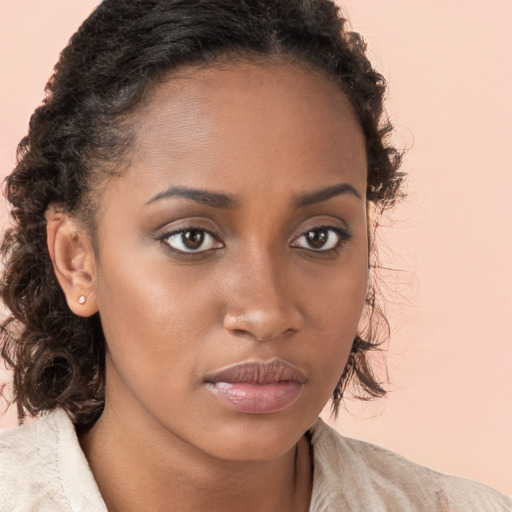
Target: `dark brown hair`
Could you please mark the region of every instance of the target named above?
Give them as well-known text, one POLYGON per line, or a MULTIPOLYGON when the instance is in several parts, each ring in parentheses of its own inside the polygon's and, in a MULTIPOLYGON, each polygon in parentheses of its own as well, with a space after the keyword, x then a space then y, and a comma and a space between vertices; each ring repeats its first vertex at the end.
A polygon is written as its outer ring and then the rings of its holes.
MULTIPOLYGON (((11 204, 12 227, 7 230, 2 245, 4 268, 0 287, 1 297, 11 314, 2 326, 2 355, 14 370, 14 395, 20 417, 63 407, 78 425, 89 425, 101 412, 104 402, 105 366, 105 342, 98 313, 87 319, 75 316, 68 307, 53 270, 46 244, 45 212, 51 204, 82 218, 94 233, 95 206, 91 191, 109 173, 115 173, 129 150, 133 131, 130 125, 130 115, 155 83, 182 66, 214 65, 219 61, 256 60, 276 58, 313 67, 337 83, 350 102, 365 135, 368 166, 367 199, 375 205, 378 213, 393 205, 398 195, 402 176, 399 172, 400 153, 387 142, 391 126, 383 114, 384 78, 372 68, 365 54, 365 43, 358 34, 347 30, 345 20, 333 2, 323 0, 104 0, 83 24, 63 51, 47 86, 44 102, 32 115, 28 135, 19 143, 16 167, 6 181, 5 195, 11 204)), ((352 379, 363 397, 376 397, 385 394, 382 384, 373 374, 368 356, 388 334, 372 285, 367 295, 366 326, 355 338, 349 361, 333 394, 333 410, 337 412, 345 388, 352 379)))

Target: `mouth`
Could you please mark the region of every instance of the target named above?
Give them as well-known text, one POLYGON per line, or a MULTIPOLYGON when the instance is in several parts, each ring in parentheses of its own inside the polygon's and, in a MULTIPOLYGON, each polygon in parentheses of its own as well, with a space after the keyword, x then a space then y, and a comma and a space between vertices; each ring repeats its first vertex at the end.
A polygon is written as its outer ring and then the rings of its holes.
POLYGON ((297 368, 281 360, 264 363, 252 362, 235 365, 219 370, 206 378, 207 387, 229 408, 238 412, 252 414, 267 414, 281 411, 291 406, 298 398, 303 390, 307 380, 306 376, 297 368))

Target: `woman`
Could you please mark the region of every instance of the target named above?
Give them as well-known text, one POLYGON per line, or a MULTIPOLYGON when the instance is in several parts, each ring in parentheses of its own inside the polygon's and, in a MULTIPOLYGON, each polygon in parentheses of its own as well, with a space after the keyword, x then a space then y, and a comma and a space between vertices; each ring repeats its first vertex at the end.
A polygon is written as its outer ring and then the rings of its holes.
POLYGON ((4 326, 3 354, 13 367, 18 414, 44 415, 39 421, 1 434, 2 510, 469 510, 509 510, 508 499, 481 485, 437 474, 377 447, 341 438, 316 418, 330 397, 335 413, 349 380, 370 396, 383 396, 384 389, 369 367, 368 352, 378 347, 378 310, 371 278, 373 231, 377 216, 397 199, 402 176, 398 171, 401 156, 386 142, 390 127, 382 117, 384 82, 367 61, 361 38, 344 30, 344 20, 330 1, 104 1, 86 21, 64 51, 49 84, 46 102, 33 115, 28 137, 22 141, 18 164, 6 183, 15 224, 3 240, 6 263, 1 294, 13 317, 4 326))

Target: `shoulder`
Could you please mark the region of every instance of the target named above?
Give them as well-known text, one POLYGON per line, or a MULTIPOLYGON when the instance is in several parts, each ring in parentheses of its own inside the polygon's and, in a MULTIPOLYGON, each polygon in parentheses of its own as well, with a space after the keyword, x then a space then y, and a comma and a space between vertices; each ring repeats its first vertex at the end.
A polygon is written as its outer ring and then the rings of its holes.
POLYGON ((50 510, 57 512, 74 510, 93 511, 105 510, 102 500, 78 441, 73 424, 63 410, 56 410, 33 423, 16 427, 0 432, 0 480, 2 484, 0 491, 0 512, 50 510))
POLYGON ((442 474, 414 463, 391 451, 369 443, 344 437, 319 419, 312 428, 312 441, 314 457, 314 480, 311 512, 319 512, 341 510, 403 511, 442 512, 501 512, 512 511, 512 501, 497 491, 482 484, 465 479, 442 474))

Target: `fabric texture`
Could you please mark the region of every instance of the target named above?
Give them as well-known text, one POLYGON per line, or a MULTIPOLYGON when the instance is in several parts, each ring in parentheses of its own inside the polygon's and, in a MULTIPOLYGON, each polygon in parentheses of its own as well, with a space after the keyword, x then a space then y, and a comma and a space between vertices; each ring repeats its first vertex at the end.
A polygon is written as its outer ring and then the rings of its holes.
MULTIPOLYGON (((343 437, 318 418, 311 430, 314 461, 313 489, 310 512, 412 512, 512 512, 512 500, 487 486, 460 478, 444 475, 413 463, 392 452, 368 443, 343 437)), ((33 423, 0 432, 0 512, 102 512, 107 510, 78 441, 73 424, 63 410, 57 410, 33 423)))

